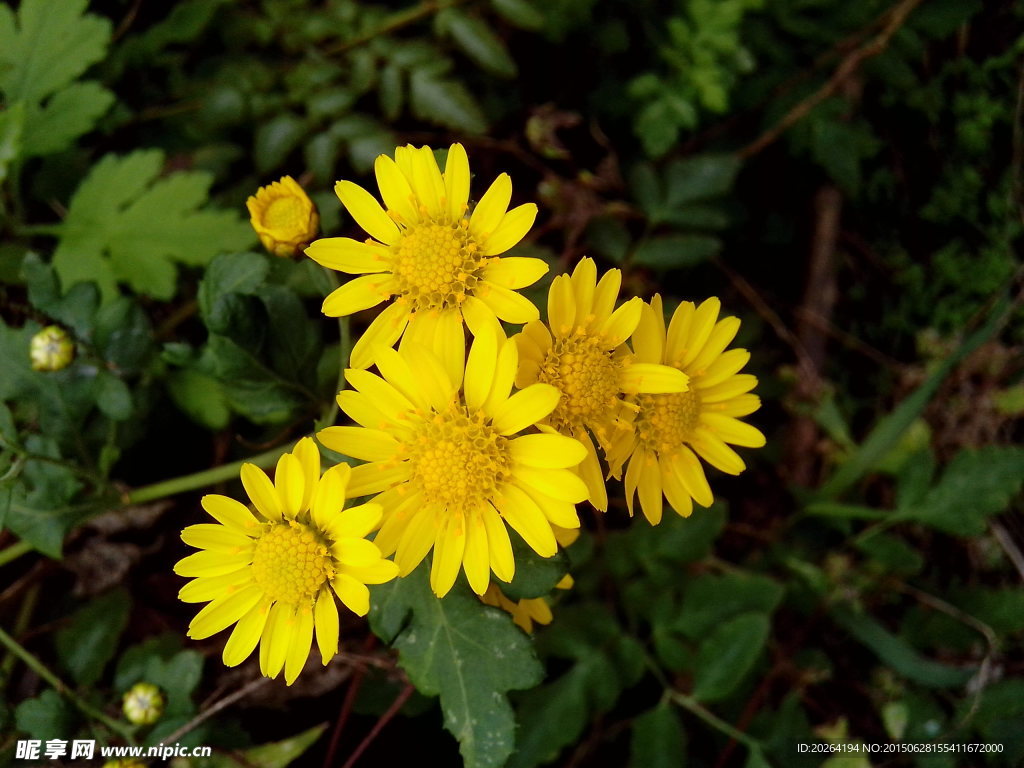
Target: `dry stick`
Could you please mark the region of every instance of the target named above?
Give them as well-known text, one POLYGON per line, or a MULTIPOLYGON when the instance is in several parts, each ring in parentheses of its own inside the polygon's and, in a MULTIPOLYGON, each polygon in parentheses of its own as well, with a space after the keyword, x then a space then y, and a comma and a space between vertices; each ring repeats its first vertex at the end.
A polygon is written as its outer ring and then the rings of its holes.
POLYGON ((414 686, 410 683, 400 692, 390 707, 378 720, 371 730, 344 764, 342 768, 352 768, 358 759, 392 718, 396 715, 415 690, 414 686))
POLYGON ((164 743, 177 742, 183 736, 211 717, 269 682, 270 678, 258 677, 240 689, 226 696, 213 704, 208 708, 199 713, 196 717, 168 736, 164 738, 164 743))
POLYGON ((366 673, 365 667, 359 667, 353 675, 340 710, 323 763, 323 768, 329 768, 334 763, 334 759, 344 727, 348 719, 366 673))
POLYGON ((842 60, 830 79, 820 88, 808 97, 797 104, 775 125, 746 147, 738 152, 739 157, 748 158, 757 154, 774 142, 791 127, 805 117, 817 106, 836 92, 839 88, 860 66, 864 61, 884 51, 893 36, 905 22, 909 15, 923 0, 904 0, 893 7, 888 21, 880 33, 869 43, 853 51, 842 60))
POLYGON ((990 527, 996 539, 1003 551, 1014 566, 1021 577, 1024 581, 1024 556, 1005 527, 999 521, 991 520, 990 527))

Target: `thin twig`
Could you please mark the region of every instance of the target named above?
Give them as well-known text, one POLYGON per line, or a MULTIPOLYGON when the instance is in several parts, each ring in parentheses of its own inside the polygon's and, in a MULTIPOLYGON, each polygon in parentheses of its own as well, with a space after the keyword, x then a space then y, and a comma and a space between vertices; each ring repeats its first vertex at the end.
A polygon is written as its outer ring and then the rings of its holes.
POLYGON ((352 677, 340 710, 323 763, 323 768, 329 768, 333 765, 341 735, 347 722, 366 673, 365 667, 358 667, 352 677))
POLYGON ((176 742, 203 722, 234 703, 247 696, 270 681, 270 678, 261 676, 251 681, 240 689, 222 698, 214 703, 180 728, 163 739, 164 743, 171 743, 176 742))
POLYGON ((1024 581, 1024 555, 1013 540, 1010 534, 1000 522, 993 520, 990 523, 990 527, 998 543, 1021 577, 1024 581))
POLYGON ((358 759, 388 723, 400 710, 415 690, 414 686, 410 683, 405 686, 395 699, 387 711, 382 714, 371 730, 344 764, 342 768, 352 768, 358 759))
POLYGON ((781 120, 737 154, 744 159, 757 154, 780 138, 786 131, 809 114, 816 107, 835 93, 846 80, 854 74, 864 61, 883 52, 893 36, 905 22, 911 13, 923 0, 904 0, 892 8, 888 21, 880 33, 865 45, 854 50, 842 60, 831 77, 816 91, 795 105, 781 120))
POLYGON ((324 52, 329 55, 343 53, 367 43, 381 36, 390 34, 442 10, 455 7, 468 1, 466 0, 426 0, 418 5, 393 15, 389 20, 372 30, 368 32, 345 41, 335 46, 327 48, 324 52))

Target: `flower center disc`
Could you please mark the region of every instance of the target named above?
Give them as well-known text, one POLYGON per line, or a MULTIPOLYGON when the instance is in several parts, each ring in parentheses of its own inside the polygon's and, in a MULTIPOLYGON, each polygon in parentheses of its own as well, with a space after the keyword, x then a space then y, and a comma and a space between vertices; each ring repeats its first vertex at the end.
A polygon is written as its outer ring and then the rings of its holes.
POLYGON ((392 271, 399 285, 399 293, 412 303, 415 309, 444 308, 459 305, 478 285, 483 264, 476 245, 465 228, 458 224, 444 224, 428 222, 415 225, 408 229, 394 249, 395 259, 392 271))
POLYGON ((325 581, 334 576, 330 557, 327 547, 312 529, 300 523, 274 523, 256 544, 251 568, 254 581, 270 599, 286 603, 299 603, 313 598, 325 581))
POLYGON ((559 389, 562 395, 550 419, 554 426, 569 425, 580 425, 604 421, 616 402, 619 392, 619 364, 612 358, 612 353, 604 349, 604 343, 599 337, 587 335, 555 339, 540 368, 538 379, 559 389))
POLYGON ((507 439, 498 434, 479 412, 469 413, 465 407, 456 405, 445 413, 436 414, 417 429, 414 440, 406 447, 412 466, 412 481, 422 490, 425 502, 448 510, 469 509, 481 506, 509 476, 510 459, 507 439))
POLYGON ((299 200, 294 197, 277 197, 269 205, 264 215, 264 226, 273 229, 301 228, 304 224, 303 208, 299 200))
POLYGON ((647 448, 666 453, 670 453, 689 440, 693 430, 697 425, 701 406, 699 395, 692 389, 686 392, 666 394, 642 394, 637 396, 637 403, 639 410, 636 426, 640 438, 647 448))

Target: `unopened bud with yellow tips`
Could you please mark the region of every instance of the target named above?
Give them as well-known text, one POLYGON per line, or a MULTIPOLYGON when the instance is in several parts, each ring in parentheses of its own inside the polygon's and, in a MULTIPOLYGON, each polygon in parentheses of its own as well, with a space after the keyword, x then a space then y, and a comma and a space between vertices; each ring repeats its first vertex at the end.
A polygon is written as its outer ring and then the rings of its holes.
POLYGON ((157 686, 147 682, 139 682, 126 692, 123 698, 123 711, 127 719, 132 723, 138 725, 149 725, 155 723, 163 714, 165 706, 165 701, 162 693, 157 686))
POLYGON ((58 326, 52 325, 44 328, 32 337, 30 347, 30 356, 32 368, 37 371, 58 371, 68 366, 74 358, 75 346, 68 333, 58 326))
POLYGON ((301 186, 290 176, 285 176, 278 181, 260 188, 255 195, 248 198, 247 203, 251 223, 265 248, 273 255, 286 258, 293 256, 315 238, 319 230, 319 216, 313 203, 301 186))

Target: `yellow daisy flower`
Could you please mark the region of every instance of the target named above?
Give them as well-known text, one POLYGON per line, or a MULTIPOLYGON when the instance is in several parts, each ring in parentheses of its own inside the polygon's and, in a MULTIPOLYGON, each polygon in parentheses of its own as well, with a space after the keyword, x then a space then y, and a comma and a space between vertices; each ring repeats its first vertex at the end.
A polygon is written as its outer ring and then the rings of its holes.
POLYGON ((350 181, 338 181, 334 191, 355 221, 372 237, 363 242, 348 238, 324 238, 313 243, 305 253, 324 267, 359 276, 332 292, 323 303, 323 313, 329 316, 347 316, 395 297, 395 301, 376 317, 351 351, 351 366, 364 369, 373 364, 373 350, 379 346, 392 347, 402 334, 429 347, 438 344, 455 347, 463 344, 463 318, 474 333, 497 318, 519 325, 539 317, 535 305, 514 291, 534 283, 549 269, 542 259, 518 257, 497 258, 523 239, 536 218, 537 206, 530 202, 508 211, 512 190, 510 177, 503 173, 491 185, 470 214, 468 210, 470 174, 466 152, 460 143, 450 146, 443 175, 430 147, 398 147, 394 159, 382 154, 375 162, 376 178, 386 210, 367 191, 350 181))
POLYGON ((271 254, 281 257, 290 257, 316 237, 319 230, 319 217, 314 205, 302 187, 290 176, 284 176, 278 181, 260 188, 255 195, 249 197, 246 204, 250 215, 250 221, 262 244, 271 254))
POLYGON ((596 265, 592 259, 583 257, 571 274, 556 277, 548 292, 548 325, 538 321, 529 323, 515 337, 521 357, 515 385, 522 388, 537 382, 549 384, 557 388, 563 397, 545 422, 559 432, 576 437, 587 449, 587 456, 578 469, 589 490, 591 503, 602 512, 608 508, 603 474, 590 432, 606 450, 618 432, 629 431, 633 405, 625 397, 637 393, 675 393, 687 391, 688 379, 681 371, 654 362, 636 361, 624 343, 633 333, 639 323, 643 304, 642 299, 634 298, 615 309, 621 281, 620 269, 608 270, 598 283, 596 265))
POLYGON ((680 303, 666 330, 661 297, 655 294, 650 305, 644 305, 640 324, 632 340, 637 359, 649 364, 664 363, 687 374, 691 384, 689 391, 675 394, 643 394, 635 396, 636 413, 633 432, 620 434, 607 454, 614 477, 620 477, 623 464, 628 460, 625 476, 625 488, 629 512, 633 514, 633 499, 638 490, 643 513, 653 525, 661 521, 663 494, 679 515, 690 516, 693 500, 706 508, 714 499, 699 458, 726 473, 737 475, 746 468, 743 459, 727 444, 756 448, 765 445, 765 437, 757 428, 738 420, 760 408, 760 398, 750 392, 758 384, 754 375, 739 373, 751 357, 745 349, 726 350, 738 331, 741 322, 734 316, 719 320, 720 300, 711 297, 698 306, 691 302, 680 303))
MULTIPOLYGON (((327 427, 317 437, 329 449, 370 462, 354 468, 347 493, 351 497, 372 494, 384 510, 383 524, 374 541, 385 556, 394 552, 401 577, 410 574, 432 548, 434 552, 430 580, 433 591, 441 598, 452 588, 461 567, 476 594, 486 592, 490 572, 507 583, 513 578, 515 565, 506 524, 513 529, 542 557, 553 556, 558 548, 551 524, 571 529, 580 526, 575 504, 587 499, 587 488, 571 469, 584 459, 585 451, 578 441, 556 434, 520 434, 551 413, 560 397, 556 389, 539 383, 510 395, 518 360, 516 344, 493 329, 475 337, 464 368, 447 363, 437 353, 417 344, 380 348, 375 359, 381 375, 350 368, 345 375, 354 389, 338 393, 339 407, 359 425, 327 427)), ((448 350, 447 357, 459 357, 456 351, 448 350)))
POLYGON ((319 451, 311 438, 302 438, 291 453, 284 454, 278 461, 274 483, 254 464, 243 464, 240 477, 256 513, 238 501, 222 495, 204 495, 201 506, 219 523, 191 525, 182 531, 182 541, 201 550, 177 562, 174 572, 193 579, 178 594, 184 602, 210 602, 191 620, 188 635, 201 640, 235 624, 222 654, 226 666, 241 664, 259 644, 262 674, 274 678, 283 670, 290 686, 306 663, 315 629, 318 646, 325 666, 338 651, 339 617, 334 594, 355 614, 363 616, 369 611, 369 584, 383 583, 397 576, 397 566, 383 559, 377 546, 364 538, 380 523, 381 507, 373 503, 342 510, 352 468, 343 463, 329 469, 321 476, 319 451))

